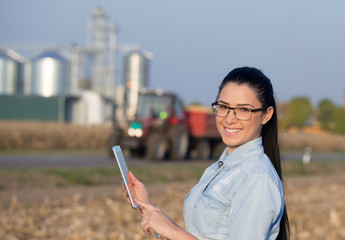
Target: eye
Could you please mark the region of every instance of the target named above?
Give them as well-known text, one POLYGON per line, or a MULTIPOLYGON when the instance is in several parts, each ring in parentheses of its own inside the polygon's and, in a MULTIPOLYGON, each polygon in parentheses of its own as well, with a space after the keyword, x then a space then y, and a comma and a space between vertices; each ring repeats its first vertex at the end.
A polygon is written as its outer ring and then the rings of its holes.
POLYGON ((218 108, 223 109, 228 109, 228 107, 224 105, 219 104, 218 107, 218 108))
POLYGON ((251 110, 247 108, 239 108, 239 111, 242 112, 247 113, 245 112, 250 112, 251 110))

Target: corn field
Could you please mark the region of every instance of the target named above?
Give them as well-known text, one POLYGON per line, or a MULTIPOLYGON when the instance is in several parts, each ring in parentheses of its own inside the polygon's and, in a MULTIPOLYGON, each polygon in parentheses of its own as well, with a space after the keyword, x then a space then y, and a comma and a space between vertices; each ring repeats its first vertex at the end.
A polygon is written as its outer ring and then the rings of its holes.
MULTIPOLYGON (((105 149, 108 136, 112 130, 112 126, 86 126, 58 123, 29 122, 11 121, 0 121, 0 150, 14 150, 19 149, 42 150, 67 149, 105 149)), ((324 133, 317 134, 298 132, 293 133, 283 132, 279 134, 282 150, 293 151, 302 151, 305 147, 309 146, 315 151, 345 151, 345 135, 335 135, 324 133)))

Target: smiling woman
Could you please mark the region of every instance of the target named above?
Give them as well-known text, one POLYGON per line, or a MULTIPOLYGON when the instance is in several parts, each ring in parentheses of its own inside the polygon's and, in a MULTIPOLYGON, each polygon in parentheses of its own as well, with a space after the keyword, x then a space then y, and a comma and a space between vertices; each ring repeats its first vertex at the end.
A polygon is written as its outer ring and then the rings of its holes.
MULTIPOLYGON (((148 234, 153 230, 165 239, 279 239, 288 239, 289 233, 289 227, 283 188, 278 140, 276 105, 273 95, 273 90, 270 80, 259 70, 255 68, 244 67, 235 69, 228 74, 221 83, 216 101, 211 105, 216 118, 216 124, 223 141, 227 147, 217 162, 208 167, 203 174, 198 184, 186 195, 183 208, 186 230, 175 225, 161 210, 152 204, 145 186, 131 173, 128 175, 129 183, 134 194, 137 198, 136 202, 142 207, 136 211, 143 217, 141 225, 144 232, 148 234)), ((125 191, 123 191, 125 199, 129 202, 125 191)))
POLYGON ((246 84, 241 84, 230 82, 224 86, 220 92, 218 98, 217 105, 213 105, 213 111, 215 106, 219 106, 215 112, 216 116, 217 127, 223 141, 227 146, 228 153, 245 143, 260 137, 262 126, 271 118, 274 111, 272 106, 266 107, 262 107, 260 101, 258 100, 256 92, 246 84), (230 106, 235 106, 235 108, 228 107, 230 106), (226 115, 224 109, 226 109, 227 114, 226 115))

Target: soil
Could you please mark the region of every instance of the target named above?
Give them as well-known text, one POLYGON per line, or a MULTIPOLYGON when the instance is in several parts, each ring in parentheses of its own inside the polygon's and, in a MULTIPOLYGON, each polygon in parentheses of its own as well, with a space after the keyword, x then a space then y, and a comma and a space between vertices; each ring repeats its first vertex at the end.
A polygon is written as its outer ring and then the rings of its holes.
MULTIPOLYGON (((60 189, 39 189, 23 188, 19 189, 13 188, 0 191, 0 239, 8 240, 19 239, 69 239, 73 240, 84 239, 129 239, 138 240, 155 239, 151 236, 144 235, 140 227, 140 217, 126 204, 121 200, 121 191, 119 186, 105 186, 81 187, 71 187, 60 189)), ((291 230, 291 239, 323 239, 345 239, 345 173, 339 172, 331 175, 286 177, 286 198, 291 230)), ((156 184, 147 186, 153 203, 160 207, 174 222, 183 227, 182 205, 185 194, 196 182, 190 182, 182 184, 174 183, 168 184, 156 184)))

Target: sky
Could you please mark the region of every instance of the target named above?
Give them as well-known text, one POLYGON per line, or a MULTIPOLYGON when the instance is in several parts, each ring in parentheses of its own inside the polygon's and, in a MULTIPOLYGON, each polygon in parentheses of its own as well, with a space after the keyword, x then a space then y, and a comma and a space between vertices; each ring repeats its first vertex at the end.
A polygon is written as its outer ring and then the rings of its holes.
MULTIPOLYGON (((150 87, 159 88, 178 93, 186 104, 197 102, 208 105, 214 101, 221 81, 233 68, 247 66, 259 68, 271 79, 278 102, 289 101, 296 97, 307 97, 315 107, 322 99, 328 99, 337 105, 343 105, 345 90, 345 13, 345 1, 301 0, 278 1, 274 0, 245 0, 241 1, 223 0, 173 0, 61 0, 57 1, 41 0, 0 0, 0 46, 20 46, 24 45, 43 46, 54 46, 68 49, 72 44, 85 45, 86 39, 87 21, 94 7, 102 7, 111 21, 118 25, 118 44, 138 44, 141 48, 151 52, 153 56, 150 65, 150 87)), ((122 69, 118 66, 119 76, 122 69)), ((117 76, 117 82, 122 80, 117 76)))

